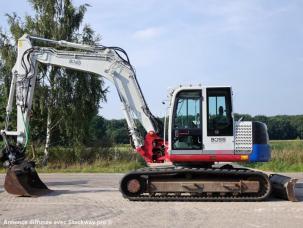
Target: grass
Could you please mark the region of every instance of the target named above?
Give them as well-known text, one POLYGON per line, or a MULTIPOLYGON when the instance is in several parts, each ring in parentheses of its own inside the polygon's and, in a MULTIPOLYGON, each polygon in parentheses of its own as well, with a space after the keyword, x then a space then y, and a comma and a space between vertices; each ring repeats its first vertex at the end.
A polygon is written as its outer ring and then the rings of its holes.
MULTIPOLYGON (((34 153, 31 149, 28 155, 29 159, 35 160, 38 165, 37 169, 39 173, 43 173, 62 172, 66 173, 73 172, 88 172, 121 173, 137 169, 146 166, 144 160, 127 145, 116 145, 118 146, 107 148, 79 148, 75 149, 69 148, 56 147, 51 149, 49 164, 45 167, 40 166, 43 152, 43 148, 36 148, 34 153)), ((249 167, 266 171, 283 172, 303 172, 303 140, 277 140, 270 142, 272 150, 272 158, 270 162, 262 163, 252 163, 246 165, 249 167)), ((5 169, 0 169, 0 172, 5 172, 5 169)))
POLYGON ((109 173, 122 173, 140 168, 145 166, 144 160, 128 145, 118 145, 108 148, 88 148, 66 149, 58 148, 50 152, 52 154, 50 157, 50 161, 47 167, 38 167, 38 172, 62 172, 66 173, 75 172, 89 172, 94 173, 98 172, 109 173), (63 154, 65 154, 65 158, 61 159, 63 154))
POLYGON ((59 167, 53 164, 49 165, 46 167, 37 168, 38 173, 52 173, 56 172, 65 173, 122 173, 133 170, 143 167, 144 166, 140 163, 135 161, 124 162, 118 161, 107 162, 107 161, 98 160, 92 164, 82 163, 84 164, 75 163, 77 164, 65 165, 60 165, 59 167))
POLYGON ((262 163, 256 163, 248 164, 247 166, 252 168, 256 168, 261 170, 279 172, 303 172, 303 140, 274 140, 270 142, 272 151, 272 158, 270 162, 262 163))
MULTIPOLYGON (((49 161, 47 166, 42 166, 43 151, 43 147, 29 148, 27 156, 29 160, 34 160, 36 163, 36 168, 39 173, 52 173, 56 172, 65 173, 75 173, 80 172, 95 173, 99 172, 108 173, 123 173, 146 166, 144 159, 139 156, 129 145, 115 145, 117 146, 106 148, 85 148, 81 147, 75 148, 54 147, 50 149, 49 156, 49 161)), ((0 173, 4 173, 6 169, 0 168, 0 173)))
MULTIPOLYGON (((99 160, 92 164, 84 163, 83 164, 77 163, 66 165, 60 165, 52 164, 48 165, 45 167, 38 166, 36 169, 38 173, 58 173, 56 172, 65 173, 124 173, 129 171, 138 169, 143 167, 145 166, 141 163, 135 161, 125 162, 118 161, 114 161, 111 163, 106 162, 99 160)), ((0 173, 4 173, 7 171, 3 168, 0 168, 0 173)))

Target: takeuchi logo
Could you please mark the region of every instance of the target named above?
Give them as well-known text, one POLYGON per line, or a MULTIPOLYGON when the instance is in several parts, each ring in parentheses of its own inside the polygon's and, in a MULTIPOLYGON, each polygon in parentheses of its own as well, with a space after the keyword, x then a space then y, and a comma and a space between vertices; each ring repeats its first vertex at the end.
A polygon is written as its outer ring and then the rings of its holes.
POLYGON ((226 138, 219 138, 213 137, 215 138, 211 138, 211 142, 214 143, 222 143, 226 142, 226 138))
POLYGON ((79 65, 81 65, 81 61, 76 59, 71 59, 70 58, 69 63, 79 65))

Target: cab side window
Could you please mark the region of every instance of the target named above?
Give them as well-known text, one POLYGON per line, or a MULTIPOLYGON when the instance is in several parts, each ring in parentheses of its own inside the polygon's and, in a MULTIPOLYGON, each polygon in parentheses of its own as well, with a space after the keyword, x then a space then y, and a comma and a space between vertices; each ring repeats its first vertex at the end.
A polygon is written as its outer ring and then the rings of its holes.
POLYGON ((200 97, 180 97, 177 101, 177 106, 175 118, 175 128, 183 129, 190 128, 200 128, 200 97))
POLYGON ((207 132, 208 136, 233 136, 233 121, 232 116, 231 97, 231 93, 230 88, 207 88, 207 109, 208 114, 207 119, 207 132))

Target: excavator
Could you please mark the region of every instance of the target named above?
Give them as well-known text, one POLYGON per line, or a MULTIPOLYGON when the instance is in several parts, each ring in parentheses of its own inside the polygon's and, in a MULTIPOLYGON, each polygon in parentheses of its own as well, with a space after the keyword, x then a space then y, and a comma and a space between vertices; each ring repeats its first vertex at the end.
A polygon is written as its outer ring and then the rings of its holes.
POLYGON ((268 162, 271 157, 267 128, 264 123, 252 121, 233 120, 232 88, 228 86, 222 86, 180 85, 169 91, 167 110, 164 121, 159 121, 150 111, 138 82, 134 68, 131 64, 127 54, 122 48, 99 45, 89 45, 64 41, 57 41, 25 34, 18 40, 17 58, 13 69, 10 90, 6 110, 5 129, 0 131, 5 145, 1 153, 1 161, 7 169, 4 186, 7 192, 19 196, 40 196, 46 194, 50 191, 37 174, 34 162, 26 159, 26 149, 29 139, 29 122, 32 115, 32 104, 39 64, 52 65, 92 73, 98 77, 102 77, 112 82, 117 91, 135 150, 147 162, 147 167, 126 173, 120 183, 120 190, 124 198, 134 201, 263 201, 273 194, 287 200, 296 201, 295 190, 296 179, 276 174, 269 174, 261 171, 234 165, 239 163, 268 162), (16 100, 17 120, 17 130, 11 130, 10 119, 13 108, 14 96, 16 100), (147 131, 144 137, 138 129, 138 123, 147 131))

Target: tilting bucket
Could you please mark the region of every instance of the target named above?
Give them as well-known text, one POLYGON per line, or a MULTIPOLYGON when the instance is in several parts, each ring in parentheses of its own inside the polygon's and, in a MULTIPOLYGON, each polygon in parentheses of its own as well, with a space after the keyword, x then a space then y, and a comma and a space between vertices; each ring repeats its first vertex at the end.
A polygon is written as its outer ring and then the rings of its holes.
POLYGON ((8 193, 20 196, 39 196, 44 195, 50 192, 52 190, 49 190, 45 184, 41 181, 35 169, 35 165, 34 162, 23 161, 21 164, 15 165, 9 168, 8 168, 4 186, 5 189, 8 193))
POLYGON ((270 180, 272 187, 272 194, 277 197, 280 198, 291 201, 295 202, 298 201, 295 194, 295 187, 297 180, 297 179, 281 175, 277 174, 271 174, 270 176, 270 180))

